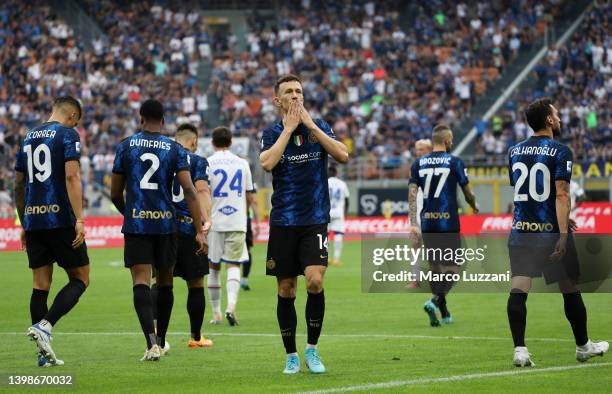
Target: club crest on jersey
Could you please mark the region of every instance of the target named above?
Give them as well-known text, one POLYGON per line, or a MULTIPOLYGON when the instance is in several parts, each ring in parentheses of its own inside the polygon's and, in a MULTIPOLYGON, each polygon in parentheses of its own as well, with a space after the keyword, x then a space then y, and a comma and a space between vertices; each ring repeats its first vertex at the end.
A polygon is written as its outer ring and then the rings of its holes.
POLYGON ((318 142, 317 138, 316 137, 313 132, 310 132, 308 136, 308 141, 313 144, 318 142))
POLYGON ((294 144, 297 146, 301 146, 303 143, 303 137, 300 135, 296 135, 298 136, 294 136, 294 144))
POLYGON ((227 216, 229 216, 238 211, 237 209, 231 206, 227 205, 218 210, 218 211, 227 216))

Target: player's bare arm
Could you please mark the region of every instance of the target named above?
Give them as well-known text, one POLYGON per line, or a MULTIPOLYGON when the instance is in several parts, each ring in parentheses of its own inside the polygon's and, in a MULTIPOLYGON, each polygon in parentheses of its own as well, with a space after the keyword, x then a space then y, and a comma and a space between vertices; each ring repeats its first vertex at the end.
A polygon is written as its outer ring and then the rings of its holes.
POLYGON ((560 259, 565 253, 566 244, 568 235, 569 217, 571 203, 570 196, 570 183, 564 180, 555 180, 556 194, 556 199, 555 203, 556 207, 556 215, 559 227, 560 237, 555 247, 554 253, 550 256, 551 260, 556 261, 560 259))
POLYGON ((197 180, 194 186, 195 186, 200 206, 201 207, 204 224, 204 231, 206 236, 211 225, 211 198, 210 189, 205 181, 201 180, 197 180))
POLYGON ((409 186, 409 192, 408 199, 409 209, 410 229, 410 233, 414 236, 413 242, 420 243, 420 229, 418 225, 417 214, 417 203, 418 185, 412 182, 409 186))
POLYGON ((123 175, 115 173, 113 173, 111 179, 111 200, 118 211, 123 215, 124 215, 126 205, 125 204, 124 194, 125 184, 125 179, 123 175))
POLYGON ((291 103, 287 112, 283 116, 283 124, 284 128, 283 131, 275 143, 267 150, 260 154, 260 162, 264 170, 270 173, 274 167, 278 164, 285 150, 291 135, 300 123, 300 114, 301 108, 299 102, 296 100, 291 103))
MULTIPOLYGON (((14 195, 16 208, 20 223, 23 223, 23 219, 25 207, 25 174, 22 172, 16 171, 15 175, 16 175, 14 187, 14 195)), ((25 250, 25 232, 22 228, 21 235, 21 239, 22 249, 25 250)))
POLYGON ((78 248, 84 241, 85 235, 83 217, 83 194, 81 178, 81 170, 79 162, 75 160, 70 160, 65 163, 65 172, 66 188, 71 206, 76 219, 75 230, 76 236, 72 244, 72 248, 78 248))
POLYGON ((252 220, 252 228, 253 236, 257 238, 258 232, 258 228, 257 224, 259 221, 259 213, 258 209, 257 196, 255 192, 246 192, 247 205, 247 209, 251 209, 255 217, 252 220))
POLYGON ((337 162, 344 163, 348 162, 349 156, 347 147, 341 142, 333 139, 323 132, 315 123, 306 109, 305 109, 301 103, 301 123, 311 131, 313 132, 315 137, 322 146, 337 162))
POLYGON ((478 214, 479 210, 474 193, 473 193, 469 184, 467 184, 461 187, 466 201, 470 206, 473 209, 474 213, 478 214))
POLYGON ((196 189, 192 182, 190 172, 187 170, 177 172, 176 176, 184 192, 184 197, 187 204, 193 220, 193 224, 196 234, 196 241, 199 247, 196 254, 200 254, 204 253, 205 243, 205 237, 202 225, 203 219, 202 210, 198 200, 196 189))

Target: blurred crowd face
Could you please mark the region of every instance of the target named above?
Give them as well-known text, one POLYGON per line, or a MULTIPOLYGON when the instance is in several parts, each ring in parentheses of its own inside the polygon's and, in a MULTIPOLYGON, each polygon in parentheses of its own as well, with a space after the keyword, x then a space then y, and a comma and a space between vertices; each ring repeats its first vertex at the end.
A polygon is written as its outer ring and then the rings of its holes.
POLYGON ((415 153, 417 158, 419 158, 424 156, 428 154, 432 151, 432 147, 430 143, 428 144, 427 142, 419 140, 415 144, 415 153))
POLYGON ((274 100, 277 107, 279 107, 283 113, 288 111, 289 107, 292 102, 297 101, 303 105, 304 99, 301 82, 296 81, 288 81, 280 84, 278 93, 274 100))

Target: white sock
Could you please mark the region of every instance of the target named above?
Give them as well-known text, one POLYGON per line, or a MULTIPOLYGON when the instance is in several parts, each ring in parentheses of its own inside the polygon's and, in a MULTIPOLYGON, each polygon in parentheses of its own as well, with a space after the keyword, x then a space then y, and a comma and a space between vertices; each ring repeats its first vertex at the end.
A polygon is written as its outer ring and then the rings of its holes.
POLYGON ((590 347, 592 342, 589 338, 585 344, 581 346, 577 346, 578 349, 583 350, 588 350, 590 347))
POLYGON ((51 333, 53 327, 51 323, 44 319, 39 322, 39 326, 46 331, 50 333, 51 333))
POLYGON ((298 356, 298 353, 296 352, 292 353, 287 353, 287 356, 298 356))
POLYGON ((220 270, 210 269, 208 280, 208 291, 212 309, 213 311, 213 315, 221 315, 221 297, 220 274, 220 270))
POLYGON ((340 260, 341 254, 342 254, 343 240, 343 234, 339 234, 337 232, 334 236, 334 260, 340 260))
POLYGON ((227 307, 226 312, 234 312, 236 307, 240 286, 240 268, 236 266, 228 266, 227 271, 227 307))
POLYGON ((306 347, 307 351, 309 349, 317 349, 317 345, 307 344, 306 347))

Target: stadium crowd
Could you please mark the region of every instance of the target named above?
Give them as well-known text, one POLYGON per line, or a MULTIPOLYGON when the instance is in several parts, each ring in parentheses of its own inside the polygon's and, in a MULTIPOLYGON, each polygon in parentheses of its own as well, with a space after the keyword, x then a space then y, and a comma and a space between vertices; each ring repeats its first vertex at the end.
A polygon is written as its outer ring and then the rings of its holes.
MULTIPOLYGON (((409 9, 400 0, 328 2, 313 0, 282 3, 275 21, 253 12, 250 18, 246 50, 241 52, 235 36, 215 33, 208 29, 202 12, 175 4, 162 5, 152 2, 86 1, 80 4, 106 35, 88 45, 78 40, 69 26, 43 1, 31 3, 9 0, 0 5, 0 64, 0 146, 6 153, 1 155, 0 183, 12 178, 12 164, 19 139, 31 126, 45 120, 52 97, 67 93, 82 100, 85 112, 79 130, 84 147, 84 156, 98 182, 110 172, 115 145, 138 127, 136 112, 141 100, 148 97, 162 97, 167 110, 168 131, 184 120, 206 127, 210 97, 221 102, 221 119, 237 135, 258 137, 264 125, 276 118, 271 86, 278 75, 290 72, 303 76, 307 103, 313 114, 327 119, 354 156, 366 156, 373 174, 386 168, 393 177, 395 169, 406 169, 414 141, 427 135, 438 121, 455 125, 468 114, 473 102, 521 51, 531 47, 551 17, 559 14, 563 0, 550 0, 501 2, 436 0, 412 2, 409 9), (214 61, 210 88, 202 92, 199 71, 203 61, 214 61)), ((593 61, 567 61, 567 51, 559 50, 553 65, 565 61, 574 76, 593 61)), ((581 92, 581 100, 567 92, 565 99, 595 105, 593 97, 581 92)), ((609 120, 609 107, 597 114, 599 129, 609 120)), ((594 81, 609 91, 609 79, 601 78, 594 81)), ((602 34, 600 47, 609 48, 609 37, 602 34)), ((609 14, 603 17, 590 17, 602 27, 609 14)), ((548 68, 542 80, 550 81, 548 68)), ((602 76, 606 73, 593 70, 589 72, 602 76)))
POLYGON ((332 122, 335 131, 349 147, 353 156, 369 155, 375 172, 377 167, 392 169, 406 165, 411 157, 410 148, 415 140, 427 136, 435 124, 441 122, 456 125, 468 112, 476 95, 482 94, 521 50, 530 48, 539 33, 543 30, 545 17, 558 12, 559 1, 515 1, 508 8, 488 2, 419 1, 406 13, 411 17, 409 29, 402 31, 400 17, 404 2, 345 2, 303 1, 299 3, 286 3, 280 11, 278 26, 271 27, 255 14, 251 21, 248 52, 223 54, 216 57, 214 74, 215 92, 222 101, 224 120, 237 132, 255 134, 276 117, 270 90, 276 75, 292 72, 304 76, 308 82, 304 86, 309 108, 332 122))
POLYGON ((481 154, 491 160, 504 161, 508 147, 525 138, 530 132, 522 114, 527 104, 536 98, 543 96, 551 96, 559 109, 562 125, 562 140, 573 148, 576 158, 583 161, 612 161, 612 109, 610 105, 610 96, 612 92, 612 34, 610 28, 612 21, 612 3, 597 6, 591 10, 581 25, 564 46, 559 48, 551 47, 545 59, 535 67, 532 79, 527 84, 526 89, 518 91, 491 120, 487 125, 482 124, 479 149, 481 154))

